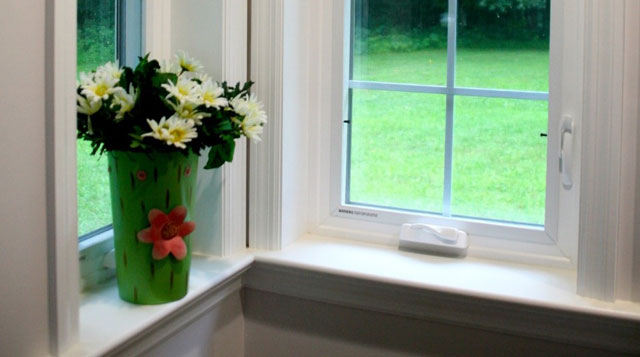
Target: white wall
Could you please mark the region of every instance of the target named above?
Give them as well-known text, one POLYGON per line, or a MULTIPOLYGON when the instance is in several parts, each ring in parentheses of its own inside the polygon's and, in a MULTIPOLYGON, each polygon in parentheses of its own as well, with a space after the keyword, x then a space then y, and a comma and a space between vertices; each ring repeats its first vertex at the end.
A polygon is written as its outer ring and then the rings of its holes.
POLYGON ((373 356, 406 356, 410 355, 449 356, 604 356, 616 354, 566 344, 487 331, 368 311, 284 296, 246 288, 243 292, 243 304, 245 319, 245 344, 246 356, 373 356))
POLYGON ((2 59, 0 69, 0 141, 0 355, 15 356, 44 356, 48 351, 46 207, 45 182, 45 72, 45 0, 3 0, 0 4, 0 53, 2 59))
POLYGON ((244 355, 244 321, 240 297, 240 293, 236 292, 223 300, 212 309, 174 335, 169 337, 140 356, 157 357, 173 357, 177 356, 186 357, 217 356, 233 357, 244 355))

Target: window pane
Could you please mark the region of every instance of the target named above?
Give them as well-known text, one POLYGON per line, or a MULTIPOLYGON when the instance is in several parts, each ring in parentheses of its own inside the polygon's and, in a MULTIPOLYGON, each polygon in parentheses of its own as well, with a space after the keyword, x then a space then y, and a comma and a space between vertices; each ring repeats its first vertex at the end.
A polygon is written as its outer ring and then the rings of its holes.
POLYGON ((463 97, 456 97, 455 108, 453 173, 452 214, 457 215, 534 224, 544 224, 546 172, 546 138, 539 135, 547 131, 547 101, 536 101, 463 97))
POLYGON ((111 213, 111 205, 109 187, 109 178, 107 172, 107 156, 90 156, 91 147, 89 142, 78 140, 77 144, 78 180, 78 234, 82 235, 111 224, 112 220, 111 213))
POLYGON ((78 72, 88 72, 103 64, 108 61, 114 61, 116 58, 116 15, 115 11, 116 5, 116 0, 107 1, 103 0, 78 0, 78 8, 77 19, 78 23, 77 36, 77 62, 78 72))
POLYGON ((350 202, 432 212, 442 212, 445 112, 445 96, 413 93, 361 90, 353 90, 350 177, 350 202))
POLYGON ((456 87, 471 87, 539 91, 548 91, 549 44, 549 0, 488 0, 484 1, 468 0, 460 0, 458 9, 456 87))
MULTIPOLYGON (((89 72, 105 62, 116 60, 116 42, 115 1, 93 0, 78 0, 77 62, 78 72, 89 72)), ((89 233, 111 223, 111 212, 107 170, 106 157, 90 156, 91 148, 89 142, 78 140, 77 145, 78 187, 78 231, 80 235, 89 233)))
POLYGON ((354 0, 354 7, 352 56, 353 54, 353 79, 359 80, 423 84, 430 85, 445 85, 447 69, 447 0, 354 0))

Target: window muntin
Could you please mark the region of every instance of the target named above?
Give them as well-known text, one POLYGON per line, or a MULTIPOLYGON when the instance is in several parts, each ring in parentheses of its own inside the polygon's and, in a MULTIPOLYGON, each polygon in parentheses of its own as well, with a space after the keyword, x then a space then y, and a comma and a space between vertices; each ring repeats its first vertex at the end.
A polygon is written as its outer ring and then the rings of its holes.
MULTIPOLYGON (((480 5, 475 2, 446 0, 428 2, 413 0, 398 2, 379 0, 354 0, 352 4, 351 63, 351 79, 348 84, 350 105, 347 132, 346 179, 344 197, 345 204, 416 211, 450 217, 464 217, 538 226, 544 224, 545 209, 546 139, 539 135, 547 130, 549 4, 545 1, 535 1, 518 9, 501 8, 489 10, 490 0, 480 12, 486 14, 493 12, 503 17, 485 26, 485 34, 503 20, 511 25, 510 31, 489 36, 484 45, 473 40, 478 37, 478 21, 470 17, 480 5), (402 43, 395 45, 399 50, 389 55, 393 60, 381 60, 381 53, 371 50, 375 62, 382 64, 378 70, 372 68, 366 49, 385 47, 370 44, 381 41, 380 31, 388 31, 387 42, 404 38, 429 37, 447 23, 446 50, 446 86, 437 75, 426 80, 420 69, 424 62, 430 62, 429 50, 438 54, 444 44, 418 44, 415 51, 411 48, 403 69, 395 71, 393 67, 402 55, 402 43), (426 106, 415 95, 409 96, 406 92, 420 92, 423 98, 440 97, 445 104, 440 109, 414 113, 406 109, 426 106), (422 15, 418 16, 420 26, 397 26, 403 22, 414 23, 416 16, 402 15, 401 7, 411 8, 413 13, 429 10, 439 10, 439 16, 432 16, 430 26, 422 15), (435 135, 420 124, 424 118, 439 115, 444 131, 435 135), (425 163, 440 155, 438 166, 410 164, 417 153, 432 149, 421 161, 425 163), (361 101, 359 92, 374 92, 368 96, 405 98, 396 100, 361 101), (388 72, 404 76, 402 82, 382 82, 375 79, 388 72), (416 126, 403 132, 385 133, 384 127, 395 131, 399 122, 413 121, 416 126), (440 207, 434 207, 434 193, 424 188, 437 189, 441 186, 440 207), (414 147, 410 155, 399 153, 398 147, 414 147), (439 182, 427 174, 438 170, 442 172, 439 182), (355 137, 377 130, 378 134, 369 138, 355 137), (365 81, 362 68, 373 74, 365 81), (536 35, 533 40, 524 41, 527 33, 536 35), (413 141, 420 129, 423 141, 413 141), (522 27, 518 28, 514 17, 520 17, 522 27), (416 62, 416 52, 425 55, 416 62), (365 118, 361 113, 379 113, 365 118), (410 199, 411 192, 422 197, 410 199), (486 167, 479 162, 490 163, 492 167, 486 167), (415 76, 405 77, 415 69, 415 76), (401 118, 407 112, 412 118, 401 118), (458 17, 458 5, 463 15, 458 17), (378 29, 364 28, 378 25, 378 29), (464 87, 460 83, 475 87, 464 87)), ((495 4, 520 3, 509 0, 495 4)))

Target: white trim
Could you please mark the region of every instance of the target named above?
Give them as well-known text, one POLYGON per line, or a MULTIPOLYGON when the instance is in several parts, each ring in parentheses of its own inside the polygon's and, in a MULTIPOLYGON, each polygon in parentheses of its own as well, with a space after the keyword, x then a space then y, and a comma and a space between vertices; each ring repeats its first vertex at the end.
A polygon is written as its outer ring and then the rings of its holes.
POLYGON ((79 303, 76 180, 76 160, 76 22, 77 5, 75 0, 47 2, 46 9, 46 101, 46 122, 47 220, 48 264, 49 284, 48 288, 49 314, 50 352, 56 355, 68 347, 76 338, 78 331, 78 307, 79 303))
MULTIPOLYGON (((206 72, 214 79, 220 81, 225 80, 233 86, 236 82, 245 82, 247 78, 247 0, 196 0, 187 2, 172 2, 170 9, 171 32, 169 37, 163 39, 170 44, 157 44, 161 49, 184 50, 202 62, 206 72)), ((199 160, 199 165, 195 221, 199 228, 194 232, 193 249, 194 253, 217 256, 226 256, 243 251, 246 247, 246 141, 242 139, 236 141, 234 161, 214 170, 204 170, 208 152, 203 152, 199 160)), ((168 14, 163 8, 163 15, 168 14)))
POLYGON ((253 256, 249 254, 239 254, 231 257, 215 258, 193 255, 188 294, 180 300, 164 304, 142 306, 131 304, 120 299, 116 282, 112 281, 102 285, 83 295, 80 310, 80 329, 77 343, 64 353, 64 356, 122 356, 137 356, 160 341, 169 338, 182 329, 192 321, 196 320, 228 295, 238 291, 241 287, 240 277, 252 264, 253 256))
POLYGON ((549 124, 547 142, 547 154, 550 164, 547 169, 547 191, 557 193, 546 196, 545 229, 549 232, 555 232, 556 244, 560 251, 570 259, 574 268, 577 262, 578 238, 578 222, 580 183, 579 175, 573 175, 573 187, 568 190, 562 188, 557 158, 560 152, 560 139, 559 130, 563 116, 570 115, 574 121, 573 145, 571 149, 575 153, 571 169, 575 173, 580 172, 581 125, 583 101, 583 69, 585 6, 582 0, 552 1, 550 48, 551 57, 555 62, 550 66, 549 81, 549 95, 556 100, 549 101, 549 119, 549 124))
POLYGON ((187 326, 192 322, 203 316, 206 312, 212 309, 224 299, 237 292, 241 289, 241 282, 240 275, 244 272, 240 272, 228 280, 221 283, 215 286, 181 308, 166 315, 147 329, 122 343, 107 351, 103 351, 100 355, 111 356, 138 356, 146 353, 160 343, 167 340, 187 326))
MULTIPOLYGON (((222 210, 223 214, 222 244, 221 251, 223 257, 243 251, 246 247, 246 223, 247 207, 246 203, 247 191, 246 177, 247 169, 247 143, 244 137, 236 141, 233 163, 228 163, 223 166, 222 210)), ((248 0, 222 0, 222 77, 230 83, 247 82, 248 40, 248 0)))
POLYGON ((283 115, 283 56, 284 0, 262 0, 251 2, 251 60, 250 79, 255 82, 254 92, 263 103, 268 116, 268 123, 265 127, 262 142, 258 145, 249 144, 249 164, 251 168, 249 176, 249 247, 256 249, 277 249, 281 248, 282 190, 282 161, 283 149, 282 145, 283 115))
POLYGON ((461 323, 500 329, 504 332, 555 339, 566 339, 565 342, 604 347, 610 343, 612 348, 640 352, 640 340, 636 337, 640 326, 640 304, 626 301, 604 302, 578 296, 575 292, 576 271, 571 269, 543 268, 474 258, 462 259, 424 255, 372 244, 318 237, 308 235, 281 252, 256 252, 254 265, 245 275, 243 282, 246 288, 256 288, 276 293, 385 312, 457 324, 461 323), (494 318, 508 311, 501 323, 493 326, 494 318), (477 318, 486 313, 488 318, 477 318))
POLYGON ((622 193, 623 201, 620 208, 620 235, 621 239, 618 243, 618 247, 616 259, 616 299, 640 301, 640 248, 640 244, 634 242, 640 231, 634 226, 636 222, 634 216, 640 212, 640 192, 636 188, 640 183, 636 170, 640 168, 638 164, 638 150, 640 146, 638 142, 640 135, 638 121, 640 117, 640 1, 626 1, 624 13, 625 17, 624 72, 622 120, 622 143, 623 149, 621 155, 622 166, 620 176, 620 189, 622 193), (635 192, 635 196, 625 197, 628 192, 635 192))
POLYGON ((302 267, 296 267, 267 260, 262 262, 260 257, 256 257, 256 261, 243 277, 243 287, 277 294, 344 306, 425 320, 510 334, 588 347, 638 354, 640 350, 636 332, 638 321, 586 314, 515 301, 509 302, 441 290, 420 288, 376 281, 369 278, 351 276, 302 267))
POLYGON ((144 53, 151 53, 151 57, 160 60, 167 60, 171 58, 173 54, 173 50, 171 47, 171 0, 144 0, 143 9, 144 9, 142 21, 143 22, 144 38, 143 45, 144 53))
MULTIPOLYGON (((418 215, 404 214, 376 208, 358 207, 360 213, 375 213, 378 217, 360 216, 361 220, 347 219, 356 215, 339 212, 353 209, 353 205, 342 204, 342 192, 346 181, 345 172, 339 164, 347 153, 341 150, 348 137, 342 121, 349 109, 347 100, 349 83, 356 85, 367 85, 360 82, 349 81, 348 57, 343 44, 350 42, 350 32, 345 30, 349 21, 349 1, 335 0, 329 2, 313 3, 313 16, 300 20, 297 32, 303 34, 331 34, 322 37, 322 41, 309 41, 317 45, 299 49, 309 53, 301 55, 314 60, 312 69, 298 77, 299 86, 312 100, 301 103, 303 114, 297 117, 308 121, 307 136, 309 162, 300 163, 298 170, 307 170, 308 189, 311 193, 305 206, 300 206, 299 210, 307 210, 307 231, 312 233, 396 245, 400 222, 404 223, 409 216, 419 220, 418 215), (332 16, 321 16, 327 12, 332 16)), ((478 229, 472 240, 470 254, 485 257, 495 253, 495 258, 509 260, 525 258, 523 262, 568 267, 575 266, 577 247, 577 214, 578 201, 575 189, 570 191, 548 194, 547 213, 545 229, 530 226, 505 223, 494 224, 466 218, 456 219, 456 224, 465 229, 478 229), (558 222, 557 212, 569 217, 558 222), (564 212, 560 208, 576 208, 564 212), (503 228, 502 232, 496 231, 497 226, 503 228)), ((555 14, 552 21, 561 26, 559 40, 552 41, 552 59, 557 67, 562 67, 559 78, 551 77, 550 92, 560 99, 558 104, 550 106, 550 125, 558 124, 563 112, 580 114, 581 99, 569 94, 565 96, 558 95, 562 91, 579 92, 581 87, 581 76, 566 68, 581 68, 580 46, 567 41, 563 52, 558 48, 568 36, 576 36, 580 20, 563 22, 563 14, 575 9, 580 14, 580 3, 576 1, 553 1, 555 14)), ((548 192, 560 191, 557 161, 549 159, 548 192)), ((558 154, 559 142, 554 128, 550 131, 548 157, 555 158, 558 154)), ((261 177, 273 174, 252 164, 252 174, 261 177)), ((261 57, 254 57, 254 66, 266 66, 270 65, 261 57)), ((276 172, 276 181, 283 181, 290 172, 276 172)), ((274 213, 268 208, 274 206, 263 205, 257 214, 274 213)), ((291 221, 288 215, 276 220, 284 225, 291 221)), ((278 148, 285 152, 304 149, 297 147, 278 148)), ((573 160, 574 172, 579 168, 578 160, 573 160)), ((572 144, 580 148, 577 135, 572 144)), ((429 217, 440 224, 442 217, 429 217)), ((420 85, 411 90, 425 90, 420 85)), ((285 42, 285 48, 292 45, 285 42)))
MULTIPOLYGON (((640 245, 636 242, 633 246, 633 262, 631 266, 633 273, 631 280, 631 300, 636 301, 640 301, 640 245)), ((640 156, 640 143, 636 143, 636 155, 635 189, 636 195, 634 209, 634 215, 632 219, 634 223, 634 237, 640 236, 640 165, 638 165, 637 160, 640 156)), ((632 70, 634 67, 633 63, 640 64, 640 31, 626 31, 632 38, 627 40, 630 49, 634 48, 633 36, 635 39, 635 50, 629 52, 629 56, 625 62, 632 70)), ((638 17, 633 18, 631 14, 636 14, 640 13, 640 2, 630 2, 626 14, 630 14, 629 25, 631 30, 635 26, 636 28, 640 26, 638 17)), ((628 118, 633 118, 633 105, 634 101, 632 95, 629 100, 625 102, 625 115, 629 114, 628 118)), ((640 89, 636 86, 635 90, 637 94, 636 107, 635 117, 640 118, 640 89)), ((626 82, 632 87, 633 72, 631 72, 630 82, 626 82)), ((636 77, 638 77, 638 85, 640 88, 640 74, 636 72, 636 77)), ((640 65, 635 65, 635 70, 640 72, 640 65)), ((640 125, 636 132, 638 137, 640 137, 640 125)), ((626 192, 633 192, 633 190, 626 192)))
POLYGON ((637 63, 625 63, 625 59, 637 59, 637 34, 625 34, 625 23, 631 21, 628 29, 638 31, 638 8, 627 1, 603 1, 591 0, 586 2, 587 23, 585 29, 585 82, 583 127, 582 166, 581 174, 580 239, 578 270, 578 292, 582 295, 609 301, 616 299, 617 284, 627 284, 625 296, 630 297, 630 277, 620 282, 621 274, 627 275, 623 270, 632 269, 633 263, 630 258, 620 259, 633 241, 633 212, 624 212, 633 208, 635 197, 622 189, 633 185, 635 172, 634 163, 624 162, 625 158, 634 160, 637 137, 637 109, 624 104, 638 102, 637 63), (632 133, 624 135, 625 129, 632 133))

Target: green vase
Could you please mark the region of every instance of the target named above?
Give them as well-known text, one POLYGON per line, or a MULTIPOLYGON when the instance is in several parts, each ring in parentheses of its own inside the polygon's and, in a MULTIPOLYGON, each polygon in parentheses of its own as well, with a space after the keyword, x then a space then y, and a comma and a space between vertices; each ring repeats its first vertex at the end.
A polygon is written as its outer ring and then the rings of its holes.
POLYGON ((194 195, 197 172, 198 156, 190 152, 187 156, 180 152, 164 153, 139 153, 120 151, 108 152, 110 185, 111 194, 117 283, 120 297, 126 301, 137 304, 161 304, 181 299, 187 294, 191 256, 191 236, 183 237, 187 250, 187 255, 180 260, 170 253, 164 259, 153 259, 152 252, 154 244, 142 242, 138 238, 138 232, 150 227, 149 212, 153 209, 158 209, 167 214, 177 206, 184 206, 188 210, 185 222, 193 220, 194 195))

